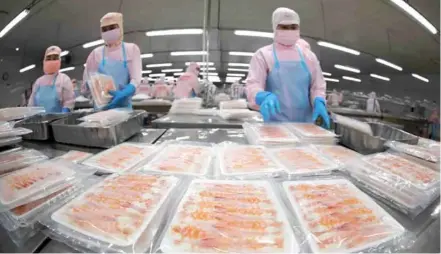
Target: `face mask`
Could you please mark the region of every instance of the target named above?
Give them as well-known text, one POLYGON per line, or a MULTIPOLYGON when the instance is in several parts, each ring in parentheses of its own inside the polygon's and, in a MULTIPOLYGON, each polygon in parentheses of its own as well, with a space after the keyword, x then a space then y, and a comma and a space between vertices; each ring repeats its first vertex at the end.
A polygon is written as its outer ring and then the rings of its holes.
POLYGON ((298 40, 299 40, 300 36, 299 30, 276 30, 275 36, 274 41, 283 45, 290 46, 295 45, 298 40))
POLYGON ((44 61, 43 66, 44 73, 49 74, 53 74, 59 71, 61 66, 61 61, 59 60, 54 60, 50 61, 44 61))
POLYGON ((102 33, 102 38, 107 44, 112 43, 113 43, 117 42, 120 38, 121 35, 120 30, 118 27, 117 29, 115 29, 105 32, 102 33))

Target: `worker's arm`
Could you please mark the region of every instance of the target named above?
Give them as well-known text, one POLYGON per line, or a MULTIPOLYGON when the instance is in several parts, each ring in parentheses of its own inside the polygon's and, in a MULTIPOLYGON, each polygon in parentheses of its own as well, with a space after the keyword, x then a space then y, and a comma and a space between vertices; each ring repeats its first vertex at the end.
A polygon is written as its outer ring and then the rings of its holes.
POLYGON ((75 105, 75 96, 72 83, 70 78, 66 75, 63 75, 62 77, 61 88, 61 99, 63 108, 66 109, 73 110, 73 109, 75 105))
POLYGON ((305 59, 307 65, 311 75, 311 79, 310 94, 311 105, 315 105, 313 104, 316 98, 320 97, 324 99, 325 101, 326 95, 326 83, 324 79, 323 73, 321 68, 320 63, 315 54, 311 51, 305 51, 304 49, 305 59))
POLYGON ((128 63, 129 72, 130 76, 130 83, 135 86, 135 88, 139 87, 140 82, 141 84, 142 74, 142 64, 141 55, 139 47, 135 44, 126 44, 127 46, 127 52, 131 59, 128 63))
MULTIPOLYGON (((89 55, 86 62, 86 67, 84 68, 83 77, 83 82, 81 86, 81 94, 85 95, 89 93, 90 91, 90 89, 87 84, 90 78, 90 74, 95 73, 98 71, 98 67, 99 63, 96 58, 95 53, 96 49, 89 54, 89 55)), ((101 50, 103 49, 100 46, 101 50)))
POLYGON ((38 81, 40 80, 38 78, 33 85, 32 88, 32 92, 29 98, 28 104, 28 108, 29 107, 35 106, 35 98, 36 92, 38 89, 39 85, 38 81))
POLYGON ((255 53, 250 62, 250 66, 247 79, 246 80, 246 86, 247 96, 250 107, 254 109, 258 109, 259 107, 256 102, 256 95, 257 93, 265 90, 267 76, 268 74, 268 67, 263 55, 263 54, 260 50, 255 53))

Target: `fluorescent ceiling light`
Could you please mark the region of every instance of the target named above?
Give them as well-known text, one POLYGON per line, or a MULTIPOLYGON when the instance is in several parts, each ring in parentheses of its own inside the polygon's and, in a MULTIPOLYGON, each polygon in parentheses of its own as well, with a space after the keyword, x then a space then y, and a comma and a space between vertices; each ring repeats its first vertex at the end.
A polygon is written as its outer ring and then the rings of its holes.
POLYGON ((390 78, 383 76, 382 76, 375 74, 370 74, 371 77, 382 80, 386 81, 390 81, 390 78))
POLYGON ((329 48, 337 50, 351 54, 356 55, 360 55, 360 52, 356 50, 352 49, 346 47, 331 43, 322 41, 320 41, 316 43, 320 46, 329 48))
POLYGON ((340 65, 338 64, 334 65, 335 68, 347 71, 356 73, 360 73, 360 70, 352 67, 340 65))
POLYGON ((84 68, 86 68, 86 64, 83 64, 84 68))
POLYGON ((239 77, 227 77, 226 79, 226 83, 231 83, 236 82, 242 79, 239 77))
POLYGON ((68 67, 66 68, 60 69, 59 72, 66 72, 71 71, 75 69, 75 67, 68 67))
POLYGON ((212 72, 210 73, 201 73, 202 76, 218 76, 218 73, 212 72))
POLYGON ((339 79, 329 78, 324 78, 325 81, 332 82, 340 82, 340 80, 339 79))
POLYGON ((172 66, 172 63, 162 63, 160 64, 149 64, 145 66, 148 68, 155 68, 164 67, 168 67, 172 66))
POLYGON ((171 52, 170 55, 173 56, 183 56, 200 55, 207 55, 207 52, 205 51, 178 51, 176 52, 171 52))
POLYGON ((90 42, 83 44, 83 48, 88 48, 100 45, 105 43, 106 42, 102 39, 98 40, 90 42))
POLYGON ((251 52, 237 52, 231 51, 233 52, 229 52, 229 55, 236 56, 252 56, 255 54, 251 52))
POLYGON ((272 38, 274 37, 273 33, 267 32, 254 31, 244 30, 235 30, 234 33, 235 35, 242 36, 262 37, 267 38, 272 38))
POLYGON ((228 71, 237 72, 247 72, 250 70, 246 69, 242 69, 232 68, 228 68, 228 71))
POLYGON ((148 74, 152 73, 152 70, 146 70, 142 71, 142 74, 148 74))
POLYGON ((31 65, 30 65, 19 70, 20 73, 22 73, 30 70, 35 68, 36 66, 37 65, 33 64, 31 65))
POLYGON ((146 36, 161 36, 180 35, 192 35, 201 34, 203 33, 203 29, 171 29, 169 30, 162 30, 150 31, 146 32, 146 36))
POLYGON ((381 64, 385 65, 394 69, 401 71, 403 70, 403 68, 387 61, 383 59, 377 58, 376 57, 376 61, 381 64))
MULTIPOLYGON (((206 65, 210 66, 213 66, 214 64, 214 62, 195 62, 200 66, 208 66, 206 65)), ((186 62, 185 65, 188 66, 189 66, 191 62, 186 62)))
POLYGON ((207 79, 211 82, 221 82, 220 78, 216 76, 208 76, 208 78, 207 79))
POLYGON ((422 25, 427 29, 433 34, 437 34, 438 31, 437 30, 428 20, 412 7, 409 4, 402 0, 390 0, 391 2, 395 4, 411 16, 422 25))
POLYGON ((416 78, 425 82, 429 82, 429 80, 428 79, 417 74, 414 74, 413 72, 412 76, 416 78))
POLYGON ((159 73, 155 74, 149 74, 149 77, 164 77, 167 75, 164 73, 159 73))
POLYGON ((19 51, 19 48, 16 48, 16 51, 19 51))
POLYGON ((172 74, 175 76, 183 76, 181 75, 185 74, 185 72, 179 72, 177 73, 172 74))
POLYGON ((250 64, 240 63, 228 63, 228 66, 233 67, 250 67, 250 64))
POLYGON ((361 82, 361 80, 356 78, 347 76, 343 76, 342 78, 346 80, 357 82, 361 82))
POLYGON ((141 57, 141 59, 150 58, 154 57, 153 56, 153 54, 151 53, 145 53, 147 54, 142 54, 141 57))
POLYGON ((70 52, 67 50, 61 52, 60 57, 62 57, 68 55, 70 52))
POLYGON ((321 73, 325 76, 332 76, 332 74, 327 72, 323 72, 321 73))
POLYGON ((243 74, 229 73, 227 73, 227 76, 236 77, 244 77, 247 75, 243 74))
POLYGON ((208 68, 202 67, 200 68, 201 72, 208 71, 206 70, 210 71, 214 71, 217 69, 214 67, 210 67, 208 68))
POLYGON ((177 72, 181 72, 184 70, 182 69, 164 69, 160 71, 164 73, 177 72))
POLYGON ((25 9, 20 13, 11 21, 0 31, 0 38, 1 38, 5 35, 12 29, 28 15, 30 11, 29 9, 25 9))

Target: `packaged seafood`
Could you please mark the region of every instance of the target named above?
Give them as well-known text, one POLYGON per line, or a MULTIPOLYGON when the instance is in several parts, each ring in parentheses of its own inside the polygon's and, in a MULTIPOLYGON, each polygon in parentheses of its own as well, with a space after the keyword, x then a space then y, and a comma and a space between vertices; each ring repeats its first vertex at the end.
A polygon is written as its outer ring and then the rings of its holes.
POLYGON ((337 145, 315 145, 314 147, 318 149, 322 154, 330 158, 335 162, 340 165, 346 165, 352 161, 360 158, 361 154, 358 153, 345 147, 337 145))
MULTIPOLYGON (((101 127, 109 126, 126 121, 130 118, 132 111, 128 110, 116 109, 110 109, 112 110, 101 111, 88 115, 78 119, 79 121, 83 121, 88 123, 97 124, 101 127)), ((90 127, 92 126, 87 126, 90 127)))
POLYGON ((22 136, 27 134, 32 133, 32 130, 26 129, 27 128, 18 127, 20 128, 15 128, 8 130, 0 131, 0 138, 5 138, 17 136, 22 136))
POLYGON ((387 146, 393 150, 407 154, 430 162, 436 163, 440 162, 440 145, 431 144, 431 145, 422 146, 412 145, 396 141, 390 141, 386 143, 386 147, 387 146))
POLYGON ((4 108, 0 109, 0 121, 10 121, 17 120, 35 115, 40 113, 44 113, 45 109, 42 107, 11 107, 9 108, 4 108))
POLYGON ((200 98, 181 98, 183 99, 178 99, 173 101, 172 105, 169 111, 169 114, 192 114, 198 111, 202 106, 202 99, 200 98))
POLYGON ((40 161, 49 159, 48 157, 40 152, 36 150, 32 149, 20 149, 18 150, 14 150, 9 152, 5 152, 0 154, 0 175, 2 175, 25 167, 33 164, 40 161))
POLYGON ((272 154, 276 161, 280 163, 284 168, 287 173, 291 176, 305 176, 312 175, 329 174, 333 171, 338 169, 340 167, 338 165, 324 157, 317 151, 308 146, 304 146, 300 147, 287 147, 270 149, 271 154, 272 154))
POLYGON ((60 157, 60 158, 70 161, 74 163, 79 163, 92 156, 94 154, 79 151, 73 150, 72 150, 61 156, 60 157))
POLYGON ((247 176, 251 177, 257 175, 267 174, 276 176, 279 173, 283 171, 283 167, 276 163, 271 156, 263 146, 255 146, 231 144, 225 144, 220 146, 219 151, 219 161, 220 173, 225 176, 241 176, 245 177, 247 176))
POLYGON ((314 253, 329 252, 339 252, 343 253, 356 252, 360 252, 366 250, 373 250, 381 244, 392 240, 402 235, 406 231, 397 221, 365 194, 355 187, 352 183, 345 179, 330 179, 326 180, 297 181, 289 182, 284 182, 283 186, 286 193, 304 232, 310 245, 311 249, 314 253))
POLYGON ((90 75, 90 80, 87 82, 93 98, 96 107, 100 108, 107 105, 110 101, 112 97, 109 93, 110 90, 116 90, 116 86, 115 85, 112 77, 110 76, 105 75, 97 73, 93 73, 95 74, 90 75))
POLYGON ((160 246, 160 251, 166 253, 216 252, 235 253, 299 253, 299 248, 287 218, 276 196, 267 182, 259 181, 231 181, 198 180, 193 181, 179 205, 171 223, 166 232, 160 246))
POLYGON ((301 137, 310 138, 335 138, 336 134, 332 132, 318 126, 312 123, 291 123, 293 124, 289 124, 289 125, 293 130, 297 135, 298 133, 301 137))
POLYGON ((134 250, 139 238, 148 227, 152 219, 164 202, 178 181, 174 176, 159 176, 136 173, 134 174, 112 175, 88 190, 51 215, 51 219, 56 223, 62 226, 59 230, 71 235, 69 238, 74 238, 74 233, 77 237, 77 240, 82 241, 82 245, 89 247, 93 245, 98 245, 115 248, 118 246, 123 247, 127 247, 134 250))
POLYGON ((260 115, 258 112, 247 109, 222 109, 221 111, 220 109, 218 114, 222 119, 229 120, 240 120, 247 119, 255 117, 259 117, 260 115))
POLYGON ((82 162, 82 164, 99 169, 100 172, 105 173, 121 173, 129 170, 133 168, 142 162, 148 159, 156 151, 157 147, 152 145, 135 143, 129 143, 127 142, 113 147, 102 152, 89 158, 82 162))
POLYGON ((247 101, 244 99, 240 99, 236 100, 222 101, 219 103, 219 108, 220 110, 229 109, 247 109, 248 107, 247 101))
POLYGON ((300 142, 297 136, 294 135, 285 125, 279 124, 268 124, 256 123, 252 124, 250 123, 246 123, 242 125, 245 133, 250 144, 261 145, 268 145, 277 144, 275 145, 284 144, 296 144, 300 142))
POLYGON ((153 158, 151 162, 144 166, 141 170, 158 172, 170 174, 177 174, 199 176, 204 176, 208 174, 214 154, 213 147, 209 144, 205 144, 194 142, 180 142, 176 143, 165 144, 165 147, 153 158))

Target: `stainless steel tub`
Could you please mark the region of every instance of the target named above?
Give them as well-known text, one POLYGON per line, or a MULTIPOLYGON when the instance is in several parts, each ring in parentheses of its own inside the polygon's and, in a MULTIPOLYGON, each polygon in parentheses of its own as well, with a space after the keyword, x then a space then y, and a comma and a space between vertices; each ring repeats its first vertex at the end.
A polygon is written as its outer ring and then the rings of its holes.
POLYGON ((32 140, 48 140, 53 138, 53 134, 52 129, 50 125, 51 122, 67 117, 67 114, 38 114, 40 115, 35 115, 20 121, 15 124, 16 127, 21 127, 29 129, 33 131, 32 133, 23 136, 22 135, 23 139, 32 140))

